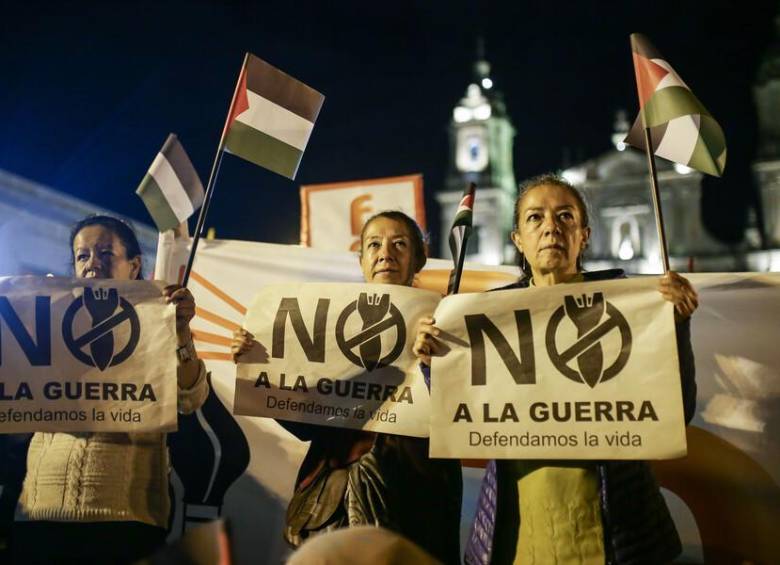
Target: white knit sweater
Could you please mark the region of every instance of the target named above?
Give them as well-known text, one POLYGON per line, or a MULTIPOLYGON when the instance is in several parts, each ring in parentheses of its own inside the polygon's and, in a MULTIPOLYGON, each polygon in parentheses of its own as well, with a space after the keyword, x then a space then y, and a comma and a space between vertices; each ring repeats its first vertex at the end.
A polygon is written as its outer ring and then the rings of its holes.
MULTIPOLYGON (((27 456, 27 470, 15 517, 17 521, 41 520, 77 522, 118 521, 137 521, 166 528, 170 509, 168 490, 169 461, 165 433, 40 433, 34 433, 27 456)), ((178 389, 178 411, 184 414, 193 412, 203 404, 209 392, 204 364, 200 361, 200 370, 197 380, 189 390, 178 389)))

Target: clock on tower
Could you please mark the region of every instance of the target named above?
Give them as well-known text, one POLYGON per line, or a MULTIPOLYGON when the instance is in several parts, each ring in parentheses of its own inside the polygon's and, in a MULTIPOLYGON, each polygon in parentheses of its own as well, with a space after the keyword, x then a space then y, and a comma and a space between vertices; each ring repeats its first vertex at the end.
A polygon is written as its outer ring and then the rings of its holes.
POLYGON ((441 217, 441 257, 450 255, 448 244, 449 230, 463 190, 467 183, 474 182, 478 185, 474 213, 475 234, 468 244, 467 259, 488 264, 496 264, 513 261, 514 253, 509 237, 512 226, 512 213, 516 190, 512 156, 514 129, 507 114, 501 93, 496 90, 490 77, 490 65, 481 55, 474 68, 474 82, 468 85, 465 95, 454 108, 449 128, 450 150, 450 162, 445 189, 437 194, 441 217))

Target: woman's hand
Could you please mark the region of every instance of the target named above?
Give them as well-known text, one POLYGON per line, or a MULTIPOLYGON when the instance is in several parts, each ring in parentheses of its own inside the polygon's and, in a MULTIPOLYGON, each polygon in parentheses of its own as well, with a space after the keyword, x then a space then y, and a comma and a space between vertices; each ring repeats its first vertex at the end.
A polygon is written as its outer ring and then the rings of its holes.
POLYGON ((240 328, 240 329, 234 331, 230 348, 234 362, 237 362, 237 358, 251 349, 254 343, 254 336, 245 329, 240 328))
POLYGON ((190 341, 191 337, 189 326, 190 322, 195 315, 195 301, 191 292, 186 288, 177 284, 167 286, 163 289, 163 293, 166 303, 173 303, 176 307, 176 329, 179 340, 179 344, 182 345, 190 341))
POLYGON ((679 323, 689 318, 698 307, 698 295, 688 280, 674 271, 670 271, 659 279, 659 284, 658 289, 664 299, 670 302, 674 305, 675 321, 679 323))
POLYGON ((413 352, 424 365, 431 366, 431 357, 443 355, 449 349, 437 338, 441 334, 441 330, 435 326, 435 319, 432 317, 424 317, 419 320, 417 327, 417 336, 413 348, 413 352))

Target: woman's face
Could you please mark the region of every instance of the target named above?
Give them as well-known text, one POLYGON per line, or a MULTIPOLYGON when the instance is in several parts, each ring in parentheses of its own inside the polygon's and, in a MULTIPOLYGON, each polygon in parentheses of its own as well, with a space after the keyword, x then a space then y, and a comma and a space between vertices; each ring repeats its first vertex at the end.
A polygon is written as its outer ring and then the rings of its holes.
POLYGON ((577 258, 584 249, 590 234, 590 227, 582 227, 583 217, 578 200, 567 188, 546 184, 534 187, 521 198, 517 221, 517 230, 512 233, 512 239, 516 247, 525 257, 534 274, 541 275, 552 272, 560 274, 571 274, 577 272, 577 258))
POLYGON ((404 285, 411 286, 415 274, 414 263, 414 254, 412 238, 405 224, 386 217, 377 217, 365 228, 361 248, 360 264, 366 282, 404 285))
POLYGON ((101 225, 92 225, 85 227, 78 232, 74 239, 73 246, 74 270, 77 278, 121 279, 130 280, 136 279, 140 270, 141 262, 140 256, 128 260, 126 249, 118 236, 112 231, 101 225))

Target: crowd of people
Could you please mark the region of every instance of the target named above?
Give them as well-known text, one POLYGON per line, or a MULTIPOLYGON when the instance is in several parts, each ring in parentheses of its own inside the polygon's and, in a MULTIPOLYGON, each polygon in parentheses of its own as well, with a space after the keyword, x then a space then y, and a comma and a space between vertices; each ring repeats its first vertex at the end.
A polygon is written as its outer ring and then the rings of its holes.
MULTIPOLYGON (((647 463, 640 461, 571 461, 505 460, 488 462, 467 547, 459 548, 462 488, 460 461, 430 458, 427 439, 277 421, 299 439, 311 443, 297 475, 286 516, 284 539, 296 549, 290 562, 306 563, 306 554, 334 552, 333 562, 350 562, 346 532, 373 539, 362 526, 376 526, 400 539, 399 544, 378 536, 373 547, 415 555, 415 562, 487 564, 533 563, 584 564, 669 563, 682 549, 667 506, 647 463)), ((10 538, 15 563, 130 563, 152 553, 165 544, 170 514, 166 436, 162 433, 38 433, 31 436, 10 538)), ((590 236, 588 209, 579 191, 558 176, 544 175, 523 183, 516 202, 512 240, 518 252, 519 280, 508 287, 519 289, 625 277, 621 270, 585 272, 581 261, 590 236)), ((360 235, 359 261, 365 282, 410 286, 426 262, 426 238, 413 220, 399 211, 383 211, 367 220, 360 235)), ((133 231, 124 222, 107 216, 91 216, 75 225, 69 240, 75 278, 142 279, 140 248, 133 231)), ((209 391, 205 368, 195 351, 189 324, 195 313, 194 296, 185 288, 172 284, 163 290, 165 300, 176 307, 177 361, 178 411, 189 414, 203 404, 209 391)), ((679 363, 686 423, 693 417, 696 394, 689 319, 697 307, 697 293, 686 279, 672 271, 659 279, 658 292, 674 306, 679 363)), ((431 374, 431 357, 447 354, 434 318, 426 316, 419 323, 413 349, 427 383, 447 376, 431 374)), ((241 329, 233 336, 232 351, 236 360, 253 346, 254 336, 241 329)))

